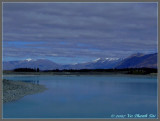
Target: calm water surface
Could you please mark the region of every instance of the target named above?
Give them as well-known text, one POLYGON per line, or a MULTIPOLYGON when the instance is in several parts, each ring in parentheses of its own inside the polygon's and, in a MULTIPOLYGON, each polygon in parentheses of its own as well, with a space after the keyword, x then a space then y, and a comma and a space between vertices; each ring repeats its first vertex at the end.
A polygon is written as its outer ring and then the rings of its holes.
POLYGON ((49 89, 41 93, 26 96, 17 101, 6 103, 3 106, 3 118, 111 118, 111 114, 117 115, 121 114, 125 115, 129 114, 133 115, 138 114, 144 114, 151 115, 149 114, 157 115, 157 76, 152 76, 118 75, 102 75, 96 76, 92 75, 70 76, 47 76, 39 75, 41 76, 21 75, 9 75, 7 76, 3 76, 3 78, 13 80, 15 81, 18 80, 30 82, 37 83, 44 85, 49 89))

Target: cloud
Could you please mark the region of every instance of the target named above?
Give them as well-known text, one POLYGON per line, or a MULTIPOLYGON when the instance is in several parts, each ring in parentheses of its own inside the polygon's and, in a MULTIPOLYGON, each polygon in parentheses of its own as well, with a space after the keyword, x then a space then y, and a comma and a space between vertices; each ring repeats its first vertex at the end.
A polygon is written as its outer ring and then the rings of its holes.
POLYGON ((4 59, 9 57, 13 59, 24 58, 25 56, 29 56, 33 58, 38 58, 42 57, 49 58, 54 57, 55 60, 61 57, 69 58, 71 59, 75 57, 82 58, 87 60, 100 57, 124 57, 136 52, 153 52, 157 51, 157 3, 3 3, 3 37, 4 59))

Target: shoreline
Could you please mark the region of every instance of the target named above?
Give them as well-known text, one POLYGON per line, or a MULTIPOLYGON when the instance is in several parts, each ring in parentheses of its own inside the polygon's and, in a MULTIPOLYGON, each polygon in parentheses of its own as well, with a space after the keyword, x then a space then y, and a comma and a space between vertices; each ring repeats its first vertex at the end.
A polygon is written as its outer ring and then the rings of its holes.
POLYGON ((3 79, 3 103, 5 103, 15 101, 20 99, 27 95, 30 95, 42 92, 46 90, 47 88, 43 85, 35 84, 27 82, 15 81, 14 81, 3 79))

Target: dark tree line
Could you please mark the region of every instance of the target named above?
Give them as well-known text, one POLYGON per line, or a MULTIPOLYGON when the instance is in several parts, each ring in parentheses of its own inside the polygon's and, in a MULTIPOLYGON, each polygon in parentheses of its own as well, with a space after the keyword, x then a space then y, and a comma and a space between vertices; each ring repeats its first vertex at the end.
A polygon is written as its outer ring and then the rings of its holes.
MULTIPOLYGON (((144 74, 157 73, 157 69, 153 68, 126 68, 122 69, 78 69, 80 70, 76 69, 65 69, 61 70, 57 69, 53 70, 46 70, 42 72, 108 72, 119 73, 134 74, 144 74)), ((34 69, 36 68, 32 69, 34 68, 18 68, 13 70, 16 72, 40 72, 40 69, 38 68, 34 69)))
POLYGON ((122 69, 78 69, 80 70, 76 69, 78 70, 74 69, 67 69, 61 70, 57 69, 53 70, 47 70, 44 72, 118 72, 116 73, 120 72, 119 73, 123 72, 127 74, 144 74, 157 73, 157 69, 153 68, 126 68, 122 69))
POLYGON ((32 69, 34 68, 17 68, 13 70, 16 72, 39 72, 41 70, 38 68, 34 69, 36 68, 32 69))

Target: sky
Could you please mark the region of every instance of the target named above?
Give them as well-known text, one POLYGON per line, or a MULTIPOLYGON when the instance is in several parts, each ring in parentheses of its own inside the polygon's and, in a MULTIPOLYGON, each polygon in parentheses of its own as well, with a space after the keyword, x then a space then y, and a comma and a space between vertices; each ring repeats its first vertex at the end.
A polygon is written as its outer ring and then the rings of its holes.
POLYGON ((124 58, 132 54, 137 53, 153 53, 157 52, 157 3, 109 3, 104 3, 3 3, 3 61, 22 60, 29 58, 34 59, 48 59, 60 64, 78 63, 91 61, 97 58, 124 58))

